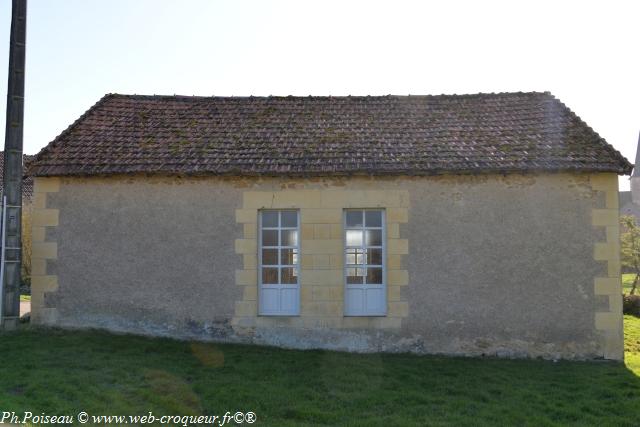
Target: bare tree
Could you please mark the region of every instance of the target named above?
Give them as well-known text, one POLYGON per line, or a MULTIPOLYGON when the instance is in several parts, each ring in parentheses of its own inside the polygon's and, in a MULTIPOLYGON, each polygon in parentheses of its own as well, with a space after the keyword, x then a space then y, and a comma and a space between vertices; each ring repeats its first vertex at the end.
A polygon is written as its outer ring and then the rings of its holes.
POLYGON ((635 275, 630 292, 631 296, 635 294, 640 278, 640 228, 636 222, 635 216, 620 216, 621 232, 621 260, 622 266, 632 270, 635 275))

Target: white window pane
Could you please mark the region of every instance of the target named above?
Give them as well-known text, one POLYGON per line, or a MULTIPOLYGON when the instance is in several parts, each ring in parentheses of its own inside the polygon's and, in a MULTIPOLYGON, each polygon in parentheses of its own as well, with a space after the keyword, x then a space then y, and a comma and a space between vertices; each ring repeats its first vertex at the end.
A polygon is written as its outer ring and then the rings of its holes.
POLYGON ((380 211, 365 211, 365 226, 368 227, 382 227, 382 212, 380 211))
POLYGON ((278 269, 276 268, 269 268, 263 267, 262 270, 262 283, 265 284, 278 284, 278 269))
POLYGON ((363 211, 347 211, 346 214, 346 223, 347 227, 362 227, 363 225, 363 211))
POLYGON ((283 211, 281 214, 281 227, 297 227, 297 212, 295 211, 283 211))
POLYGON ((347 268, 347 283, 350 284, 362 284, 364 279, 365 269, 361 268, 347 268))
POLYGON ((346 264, 356 264, 356 257, 355 253, 351 253, 348 251, 347 250, 346 259, 346 264))
POLYGON ((262 233, 262 246, 278 246, 278 231, 276 230, 263 230, 262 233))
POLYGON ((347 246, 361 246, 363 241, 362 235, 362 231, 360 230, 347 230, 346 233, 346 242, 347 246))
POLYGON ((293 267, 284 267, 286 268, 281 268, 281 283, 284 284, 293 284, 297 283, 297 269, 293 267))
POLYGON ((277 265, 278 263, 278 250, 276 249, 263 249, 262 252, 262 264, 265 265, 277 265))
POLYGON ((298 253, 297 249, 281 249, 280 252, 281 253, 280 264, 285 265, 296 265, 298 260, 297 257, 297 253, 298 253))
POLYGON ((368 269, 367 267, 367 274, 366 283, 369 284, 382 284, 382 268, 373 268, 369 267, 368 269))
POLYGON ((356 262, 356 253, 355 255, 356 249, 347 248, 346 251, 346 263, 349 264, 355 264, 356 262))
POLYGON ((282 230, 281 233, 281 246, 297 246, 297 230, 282 230))
POLYGON ((382 230, 367 230, 365 231, 366 235, 366 246, 381 246, 382 244, 382 230))
POLYGON ((383 249, 380 248, 376 249, 367 249, 367 252, 366 263, 372 265, 382 265, 382 250, 383 249))
POLYGON ((362 249, 348 248, 346 251, 346 264, 366 264, 366 259, 364 255, 364 250, 362 249))
POLYGON ((262 227, 277 227, 278 225, 278 212, 276 211, 262 211, 262 227))

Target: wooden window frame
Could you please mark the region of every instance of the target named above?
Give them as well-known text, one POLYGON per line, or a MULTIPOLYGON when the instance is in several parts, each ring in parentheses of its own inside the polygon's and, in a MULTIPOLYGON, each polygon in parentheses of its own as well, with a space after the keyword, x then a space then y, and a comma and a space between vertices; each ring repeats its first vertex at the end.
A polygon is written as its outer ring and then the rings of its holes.
MULTIPOLYGON (((258 267, 257 271, 258 277, 258 314, 261 316, 300 316, 300 250, 301 238, 300 209, 264 209, 258 211, 258 267), (295 287, 296 292, 295 303, 295 307, 291 310, 268 311, 263 308, 264 290, 275 289, 292 289, 295 287), (263 230, 278 230, 278 242, 277 246, 263 246, 262 241, 263 230), (297 241, 295 246, 287 245, 282 246, 281 237, 281 230, 297 230, 297 241), (263 284, 263 268, 269 268, 277 268, 278 272, 278 284, 263 284), (263 265, 262 254, 264 249, 276 249, 278 254, 278 264, 270 265, 263 265), (297 251, 296 264, 282 264, 280 259, 281 249, 294 249, 297 251), (295 268, 297 272, 295 284, 282 284, 281 269, 291 267, 295 268), (263 227, 263 212, 278 212, 278 227, 263 227), (296 212, 296 227, 282 227, 282 212, 296 212)), ((278 301, 282 304, 282 298, 278 301)))
POLYGON ((343 228, 342 232, 343 238, 343 247, 342 254, 344 261, 343 277, 344 285, 344 316, 351 317, 383 317, 387 315, 387 307, 388 303, 387 298, 387 247, 386 212, 384 208, 350 208, 343 210, 343 228), (347 264, 347 249, 362 249, 366 255, 366 248, 382 248, 382 265, 380 266, 382 271, 382 284, 366 284, 366 269, 370 267, 378 267, 378 265, 370 264, 362 264, 365 269, 365 275, 362 285, 347 283, 347 274, 348 268, 353 268, 359 264, 347 264), (366 292, 366 286, 379 287, 382 293, 382 310, 376 310, 350 311, 348 301, 348 292, 349 288, 356 288, 359 286, 363 287, 363 292, 366 292), (366 230, 381 230, 381 246, 366 246, 366 230), (347 212, 359 211, 363 213, 363 225, 360 227, 352 227, 347 225, 347 212), (363 233, 361 246, 357 247, 353 245, 347 245, 347 232, 350 230, 362 230, 363 233), (381 227, 366 227, 366 211, 375 211, 381 213, 381 227))

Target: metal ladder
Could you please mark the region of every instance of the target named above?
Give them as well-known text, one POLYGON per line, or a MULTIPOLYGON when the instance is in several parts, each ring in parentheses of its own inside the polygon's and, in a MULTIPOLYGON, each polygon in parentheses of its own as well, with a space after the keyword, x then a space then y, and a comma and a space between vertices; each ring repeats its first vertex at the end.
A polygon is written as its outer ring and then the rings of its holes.
POLYGON ((3 195, 2 200, 1 230, 0 232, 1 236, 0 260, 0 319, 4 314, 4 297, 5 275, 5 265, 8 263, 20 263, 21 259, 21 247, 10 247, 6 246, 6 222, 7 208, 16 208, 21 215, 22 206, 7 205, 6 196, 3 195), (10 258, 15 258, 13 259, 7 259, 6 250, 18 251, 16 255, 10 258))

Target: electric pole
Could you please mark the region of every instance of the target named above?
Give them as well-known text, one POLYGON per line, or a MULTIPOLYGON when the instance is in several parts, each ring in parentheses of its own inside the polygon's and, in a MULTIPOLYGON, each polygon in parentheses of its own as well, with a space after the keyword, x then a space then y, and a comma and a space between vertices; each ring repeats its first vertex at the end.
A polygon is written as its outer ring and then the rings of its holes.
POLYGON ((21 254, 22 249, 21 234, 23 156, 23 134, 24 100, 27 0, 12 0, 12 9, 10 43, 10 53, 8 75, 6 123, 4 154, 3 190, 2 199, 4 210, 3 214, 2 235, 1 279, 0 286, 2 286, 0 312, 2 319, 2 327, 6 329, 16 328, 20 314, 21 254))

